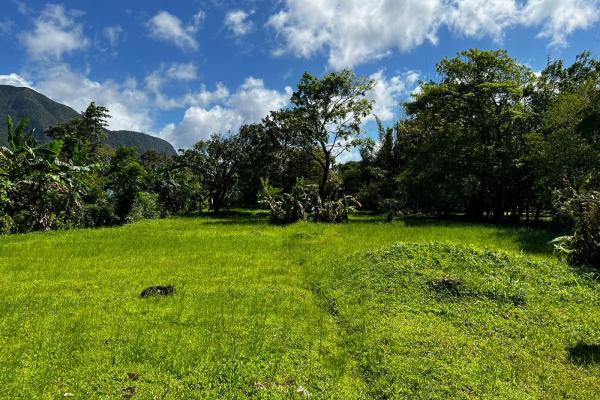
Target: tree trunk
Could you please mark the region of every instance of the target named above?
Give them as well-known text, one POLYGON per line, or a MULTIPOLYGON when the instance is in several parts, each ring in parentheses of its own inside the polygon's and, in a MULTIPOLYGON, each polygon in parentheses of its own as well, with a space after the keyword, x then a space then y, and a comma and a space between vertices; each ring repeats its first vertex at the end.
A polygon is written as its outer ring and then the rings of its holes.
POLYGON ((328 199, 327 198, 327 192, 326 194, 327 189, 327 185, 329 178, 330 169, 331 163, 330 154, 325 154, 325 159, 322 176, 321 181, 319 187, 319 194, 322 200, 328 199))

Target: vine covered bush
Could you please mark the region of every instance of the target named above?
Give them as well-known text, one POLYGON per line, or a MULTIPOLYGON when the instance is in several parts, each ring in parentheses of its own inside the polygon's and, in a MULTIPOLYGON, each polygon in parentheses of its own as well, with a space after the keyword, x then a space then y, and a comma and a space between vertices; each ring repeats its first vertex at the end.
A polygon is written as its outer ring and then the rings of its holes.
POLYGON ((555 246, 558 251, 566 254, 569 262, 575 265, 583 265, 600 270, 600 192, 596 191, 590 191, 585 193, 575 193, 570 197, 562 202, 559 209, 559 213, 564 220, 572 221, 573 231, 571 235, 559 237, 553 241, 555 246))

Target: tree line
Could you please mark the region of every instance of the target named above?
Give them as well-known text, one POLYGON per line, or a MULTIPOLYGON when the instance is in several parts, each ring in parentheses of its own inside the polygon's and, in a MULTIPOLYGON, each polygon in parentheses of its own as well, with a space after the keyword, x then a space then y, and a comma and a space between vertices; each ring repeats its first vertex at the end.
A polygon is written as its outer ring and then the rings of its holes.
MULTIPOLYGON (((286 223, 309 217, 319 221, 343 222, 355 206, 384 213, 391 219, 396 213, 459 214, 476 220, 527 222, 550 216, 567 231, 577 230, 576 209, 589 210, 600 187, 600 62, 588 52, 581 53, 570 66, 562 60, 549 60, 545 69, 538 74, 503 51, 470 49, 437 63, 438 79, 422 82, 409 100, 403 103, 404 117, 387 127, 377 119, 379 138, 373 139, 363 133, 363 124, 374 106, 368 95, 376 83, 349 70, 328 73, 323 78, 304 73, 286 108, 273 111, 259 123, 242 126, 238 132, 218 133, 173 157, 151 152, 139 156, 133 148, 111 149, 101 144, 109 111, 93 103, 77 119, 49 128, 45 133, 54 140, 46 145, 37 143, 23 121, 16 125, 9 119, 9 144, 0 151, 0 232, 14 232, 80 226, 110 225, 160 216, 196 214, 206 209, 218 212, 234 207, 265 206, 271 210, 271 222, 286 223), (339 155, 357 148, 361 160, 339 163, 339 155)), ((592 235, 599 229, 592 224, 592 235)))

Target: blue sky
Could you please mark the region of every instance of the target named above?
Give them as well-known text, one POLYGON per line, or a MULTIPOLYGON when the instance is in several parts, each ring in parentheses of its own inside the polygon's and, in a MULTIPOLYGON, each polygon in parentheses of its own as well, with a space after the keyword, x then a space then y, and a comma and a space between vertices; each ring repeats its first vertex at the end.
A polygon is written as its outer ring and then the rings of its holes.
POLYGON ((318 75, 348 66, 379 81, 370 96, 375 100, 375 113, 388 123, 398 116, 398 104, 414 90, 420 80, 435 79, 435 62, 471 47, 508 49, 510 54, 535 70, 543 68, 549 56, 572 61, 577 53, 589 49, 598 55, 600 2, 596 0, 249 0, 130 1, 120 0, 51 2, 28 0, 3 0, 0 4, 0 49, 4 55, 0 68, 0 83, 29 86, 54 99, 81 111, 92 100, 109 107, 112 115, 111 128, 143 131, 168 139, 177 147, 187 147, 215 132, 235 131, 243 123, 257 122, 271 110, 285 106, 298 78, 306 70, 318 75))

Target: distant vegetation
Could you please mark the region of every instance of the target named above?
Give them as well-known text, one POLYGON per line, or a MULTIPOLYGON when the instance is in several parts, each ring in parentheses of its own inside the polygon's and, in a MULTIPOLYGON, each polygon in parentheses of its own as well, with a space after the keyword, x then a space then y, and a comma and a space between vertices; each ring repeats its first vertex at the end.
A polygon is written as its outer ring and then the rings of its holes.
POLYGON ((404 103, 405 117, 388 128, 378 121, 379 141, 364 136, 360 127, 373 108, 366 95, 375 83, 350 71, 332 72, 320 78, 305 72, 285 109, 274 111, 260 123, 243 126, 237 133, 216 134, 173 157, 150 151, 140 155, 125 146, 114 151, 102 145, 108 110, 93 104, 82 115, 69 122, 50 127, 46 132, 54 141, 41 145, 23 121, 15 127, 9 122, 8 146, 0 152, 0 232, 21 232, 81 226, 106 226, 160 216, 196 214, 207 208, 217 213, 232 207, 269 206, 273 223, 288 223, 308 218, 322 222, 345 222, 354 205, 385 214, 389 222, 398 214, 459 214, 478 221, 526 223, 552 216, 557 228, 570 235, 555 243, 574 263, 598 266, 600 239, 598 219, 600 179, 600 62, 585 51, 568 67, 561 60, 551 61, 539 75, 504 52, 472 49, 437 64, 438 81, 422 82, 410 101, 404 103), (339 155, 357 147, 362 160, 340 164, 339 155))

